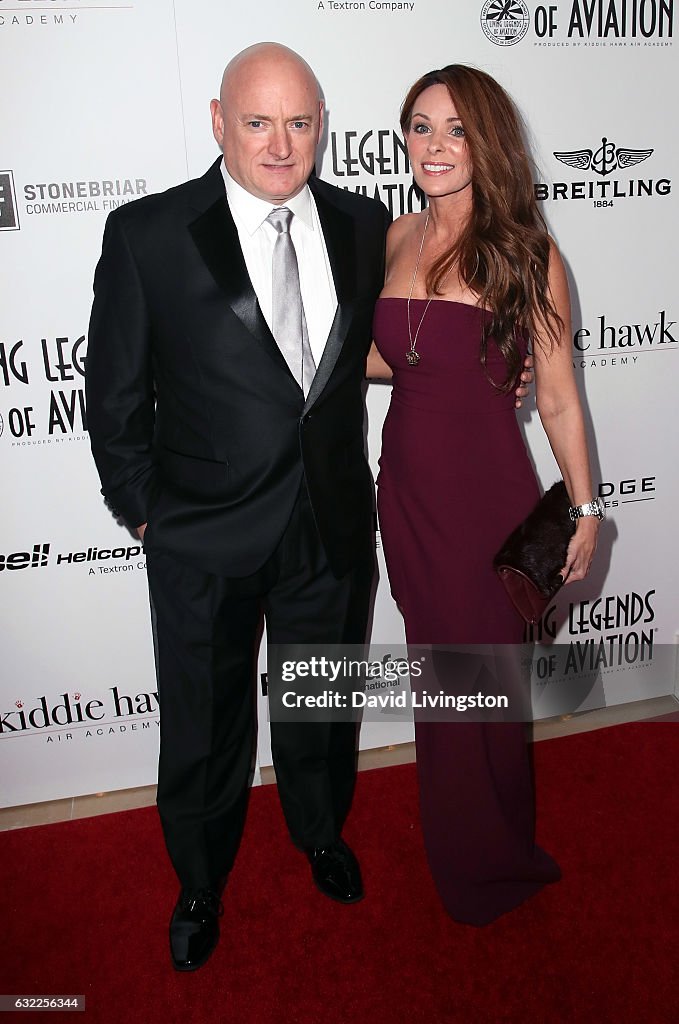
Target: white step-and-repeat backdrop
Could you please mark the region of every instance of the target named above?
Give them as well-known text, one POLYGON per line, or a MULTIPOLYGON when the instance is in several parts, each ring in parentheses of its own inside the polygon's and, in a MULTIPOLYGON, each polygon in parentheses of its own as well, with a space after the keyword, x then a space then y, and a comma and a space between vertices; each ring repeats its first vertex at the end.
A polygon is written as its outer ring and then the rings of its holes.
MULTIPOLYGON (((453 62, 473 63, 494 75, 513 95, 525 117, 535 158, 537 195, 571 273, 574 317, 573 361, 591 427, 594 477, 610 513, 593 577, 566 590, 542 623, 537 638, 577 644, 601 669, 600 684, 581 705, 616 704, 673 691, 672 671, 655 672, 661 646, 673 644, 679 624, 676 596, 677 558, 672 525, 679 498, 676 474, 676 384, 679 334, 675 252, 677 229, 676 36, 673 0, 559 0, 543 5, 515 0, 413 0, 404 3, 260 0, 252 5, 207 0, 0 0, 0 65, 4 100, 0 117, 0 467, 3 493, 0 563, 3 632, 0 695, 0 764, 3 806, 141 785, 155 781, 158 715, 143 549, 104 507, 89 449, 82 388, 92 279, 106 214, 117 206, 202 173, 216 155, 208 112, 225 64, 236 51, 260 39, 279 40, 302 53, 317 72, 327 100, 328 126, 319 157, 319 173, 332 183, 382 199, 395 215, 419 208, 397 124, 400 103, 411 82, 426 70, 453 62)), ((380 572, 373 631, 375 643, 399 645, 404 636, 379 553, 380 572)), ((522 418, 540 479, 547 486, 558 474, 531 401, 522 418)), ((375 469, 389 388, 373 384, 367 394, 370 458, 375 469)), ((387 719, 363 727, 362 747, 408 740, 413 728, 387 719)), ((260 697, 260 764, 270 763, 265 702, 260 697)), ((552 714, 560 701, 543 699, 538 685, 536 708, 552 714)))

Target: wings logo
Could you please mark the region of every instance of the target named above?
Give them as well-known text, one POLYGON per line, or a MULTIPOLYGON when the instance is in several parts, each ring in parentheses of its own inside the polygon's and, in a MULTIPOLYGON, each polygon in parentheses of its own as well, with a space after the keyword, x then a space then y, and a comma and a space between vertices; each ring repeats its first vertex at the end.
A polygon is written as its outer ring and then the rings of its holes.
POLYGON ((652 155, 654 149, 633 149, 621 147, 618 148, 604 136, 601 145, 595 152, 591 149, 583 149, 571 151, 556 152, 552 153, 558 161, 578 170, 591 170, 600 175, 605 176, 616 170, 625 170, 646 160, 652 155))
POLYGON ((652 148, 640 149, 619 146, 603 135, 599 148, 583 148, 565 151, 552 151, 556 160, 582 175, 579 180, 543 182, 534 183, 535 196, 538 201, 589 200, 596 209, 612 208, 617 200, 628 199, 662 198, 671 194, 672 182, 669 177, 628 177, 626 172, 648 160, 656 151, 652 148))

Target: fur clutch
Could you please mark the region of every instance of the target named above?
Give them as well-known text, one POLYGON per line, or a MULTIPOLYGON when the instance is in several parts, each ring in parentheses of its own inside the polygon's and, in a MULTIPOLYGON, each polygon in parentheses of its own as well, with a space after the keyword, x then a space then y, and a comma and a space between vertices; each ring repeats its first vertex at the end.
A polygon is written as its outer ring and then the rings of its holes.
POLYGON ((570 500, 564 482, 560 481, 552 486, 543 496, 530 514, 508 537, 494 558, 493 564, 513 603, 526 622, 535 624, 544 612, 549 602, 564 582, 560 572, 565 562, 568 545, 577 525, 569 517, 570 500))

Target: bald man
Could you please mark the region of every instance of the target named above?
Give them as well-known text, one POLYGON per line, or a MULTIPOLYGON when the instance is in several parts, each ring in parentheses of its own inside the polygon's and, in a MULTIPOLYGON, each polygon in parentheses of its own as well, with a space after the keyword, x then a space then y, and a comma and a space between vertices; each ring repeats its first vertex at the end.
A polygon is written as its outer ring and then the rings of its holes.
MULTIPOLYGON (((167 847, 182 888, 169 926, 172 961, 177 970, 195 970, 207 960, 217 943, 220 896, 241 840, 252 761, 255 655, 262 612, 272 643, 362 643, 365 637, 373 563, 373 483, 364 454, 362 392, 374 302, 382 286, 388 213, 380 203, 327 185, 313 176, 315 153, 322 129, 323 105, 313 72, 297 54, 271 42, 246 49, 226 67, 219 100, 211 101, 213 131, 222 154, 203 177, 121 207, 109 216, 96 273, 87 365, 88 423, 105 498, 143 538, 155 624, 161 736, 157 801, 167 847)), ((309 858, 314 882, 328 897, 350 904, 364 895, 358 863, 340 836, 354 784, 355 728, 347 723, 271 724, 272 749, 280 798, 292 840, 309 858)))

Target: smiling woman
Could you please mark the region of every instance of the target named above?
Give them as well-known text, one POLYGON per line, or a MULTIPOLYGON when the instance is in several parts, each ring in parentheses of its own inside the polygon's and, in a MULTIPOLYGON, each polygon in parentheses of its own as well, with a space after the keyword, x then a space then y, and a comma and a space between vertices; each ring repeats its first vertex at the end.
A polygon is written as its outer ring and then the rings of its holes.
POLYGON ((504 385, 508 388, 521 362, 514 339, 517 323, 534 333, 542 329, 550 343, 555 341, 560 325, 548 286, 549 243, 545 226, 535 201, 531 169, 523 141, 520 120, 512 100, 491 77, 475 69, 454 65, 425 77, 413 86, 402 105, 401 120, 415 179, 433 203, 449 194, 455 198, 445 206, 456 223, 440 232, 423 286, 425 295, 441 293, 443 283, 457 264, 458 271, 446 291, 454 285, 461 299, 489 308, 494 318, 481 343, 481 359, 485 362, 487 354, 486 338, 492 336, 508 364, 504 385))
POLYGON ((459 192, 471 185, 471 162, 462 122, 444 86, 435 85, 424 91, 419 105, 430 112, 415 110, 410 119, 408 146, 411 163, 428 183, 428 189, 437 195, 459 192), (433 184, 436 178, 441 179, 439 184, 433 184))
MULTIPOLYGON (((374 336, 379 355, 392 373, 392 397, 383 432, 378 491, 380 528, 392 592, 404 616, 407 641, 415 645, 521 644, 524 626, 492 568, 493 556, 508 534, 529 514, 539 495, 536 480, 515 418, 513 388, 530 340, 535 354, 538 409, 574 506, 589 503, 592 493, 582 414, 573 378, 568 291, 563 266, 537 209, 528 159, 513 103, 496 81, 477 69, 454 65, 424 75, 409 91, 400 116, 414 178, 428 198, 428 210, 399 218, 388 232, 386 282, 375 311, 374 336)), ((430 867, 445 907, 457 921, 484 925, 559 878, 559 867, 535 842, 532 782, 520 709, 511 708, 506 722, 415 720, 422 825, 430 867)), ((570 581, 585 577, 595 548, 598 519, 580 519, 561 571, 570 581)), ((442 657, 439 684, 455 693, 461 663, 442 657)))

